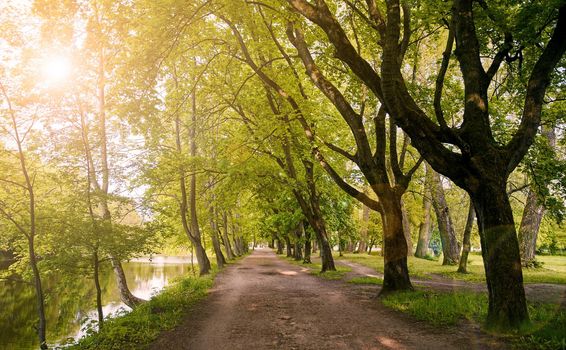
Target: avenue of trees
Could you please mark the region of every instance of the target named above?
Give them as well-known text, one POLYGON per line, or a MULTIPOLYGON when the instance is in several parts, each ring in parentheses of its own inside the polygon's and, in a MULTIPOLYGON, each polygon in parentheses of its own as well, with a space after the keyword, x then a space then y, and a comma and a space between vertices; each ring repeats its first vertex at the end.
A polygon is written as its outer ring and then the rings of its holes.
POLYGON ((121 264, 131 258, 181 246, 195 256, 202 276, 263 242, 282 254, 307 262, 320 255, 323 272, 335 270, 333 250, 361 253, 379 252, 385 261, 383 293, 413 289, 407 256, 430 259, 442 253, 442 262, 465 274, 470 251, 481 249, 489 297, 487 323, 495 328, 516 329, 529 320, 521 269, 537 267, 536 252, 564 249, 564 148, 566 4, 563 0, 527 1, 262 0, 258 1, 212 0, 69 0, 4 1, 0 6, 0 254, 11 257, 11 264, 0 276, 4 280, 31 282, 36 297, 38 337, 42 348, 47 348, 46 302, 53 290, 45 291, 43 279, 55 274, 86 275, 95 287, 99 327, 104 325, 99 274, 102 268, 113 270, 122 301, 133 308, 144 301, 131 294, 121 264))

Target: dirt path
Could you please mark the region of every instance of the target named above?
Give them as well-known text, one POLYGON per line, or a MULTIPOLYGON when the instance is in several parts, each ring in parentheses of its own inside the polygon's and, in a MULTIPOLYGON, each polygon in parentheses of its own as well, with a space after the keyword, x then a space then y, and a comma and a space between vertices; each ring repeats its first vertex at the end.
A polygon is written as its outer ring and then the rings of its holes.
MULTIPOLYGON (((537 283, 535 284, 525 284, 524 286, 526 295, 528 300, 534 302, 542 302, 554 304, 566 310, 566 285, 537 283)), ((488 292, 485 283, 477 283, 455 280, 447 278, 441 275, 431 275, 431 279, 423 280, 425 279, 410 278, 414 286, 428 288, 446 292, 458 290, 468 290, 478 292, 488 292)), ((353 270, 346 275, 346 279, 363 276, 383 278, 383 274, 377 272, 373 269, 366 266, 343 259, 337 261, 335 263, 349 267, 353 270)))
POLYGON ((216 350, 227 349, 397 349, 499 349, 506 348, 498 340, 482 333, 476 327, 466 324, 451 328, 438 329, 382 306, 367 293, 344 282, 325 280, 308 274, 308 270, 299 266, 292 265, 276 257, 272 251, 259 249, 238 263, 228 267, 218 276, 213 289, 208 297, 193 308, 182 323, 175 329, 165 333, 152 345, 151 349, 212 349, 216 350))

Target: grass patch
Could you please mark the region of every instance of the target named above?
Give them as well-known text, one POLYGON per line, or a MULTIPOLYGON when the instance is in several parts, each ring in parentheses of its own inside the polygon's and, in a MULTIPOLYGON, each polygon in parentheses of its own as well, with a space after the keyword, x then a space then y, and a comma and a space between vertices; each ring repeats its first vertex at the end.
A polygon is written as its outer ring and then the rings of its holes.
MULTIPOLYGON (((485 283, 485 275, 482 258, 480 254, 470 254, 468 264, 468 273, 464 274, 456 272, 458 267, 453 265, 449 266, 442 266, 442 258, 437 261, 412 257, 408 257, 408 265, 410 276, 419 279, 429 279, 433 275, 440 275, 446 278, 457 280, 479 283, 485 283)), ((543 268, 535 268, 523 269, 524 283, 543 283, 566 284, 566 256, 537 256, 537 260, 543 263, 543 268)), ((374 269, 383 273, 383 257, 378 255, 358 254, 347 253, 342 257, 337 257, 337 259, 345 259, 374 269)))
POLYGON ((302 262, 302 260, 298 261, 291 257, 283 257, 287 261, 293 264, 298 266, 305 267, 309 270, 309 274, 324 278, 330 280, 339 280, 343 278, 345 274, 351 271, 351 268, 344 266, 336 266, 336 271, 327 271, 321 274, 322 264, 320 263, 312 263, 306 264, 302 262))
POLYGON ((105 320, 104 327, 99 333, 91 332, 89 336, 82 339, 76 344, 69 349, 95 349, 99 350, 112 349, 137 349, 144 348, 157 338, 161 332, 172 328, 180 322, 189 307, 206 296, 208 289, 212 287, 216 269, 210 275, 202 277, 186 277, 167 287, 160 293, 147 302, 143 304, 124 316, 105 320))
POLYGON ((348 283, 359 284, 378 285, 382 285, 383 283, 383 278, 371 277, 367 276, 369 277, 355 277, 349 280, 348 283))
POLYGON ((330 280, 341 280, 345 275, 347 273, 351 271, 351 268, 342 266, 336 266, 337 271, 327 271, 323 273, 320 272, 320 269, 310 271, 309 273, 316 276, 324 278, 330 280))
POLYGON ((521 331, 522 335, 516 340, 515 344, 516 348, 525 350, 530 349, 552 350, 557 349, 566 350, 566 311, 559 309, 559 306, 548 304, 531 304, 529 307, 529 313, 531 317, 532 325, 521 331))
POLYGON ((419 290, 417 291, 392 293, 382 298, 382 303, 386 306, 396 310, 408 313, 418 319, 426 321, 438 326, 454 325, 461 319, 480 321, 483 315, 487 315, 487 298, 484 294, 469 292, 443 293, 419 290))
MULTIPOLYGON (((459 320, 466 319, 480 324, 486 319, 488 302, 486 293, 461 292, 447 293, 420 290, 418 291, 393 293, 382 298, 382 303, 386 306, 399 311, 407 313, 420 320, 426 321, 438 326, 455 325, 459 320)), ((556 305, 550 304, 537 303, 528 305, 532 323, 512 335, 512 342, 515 347, 521 349, 566 349, 566 335, 564 331, 566 327, 566 313, 556 305)))

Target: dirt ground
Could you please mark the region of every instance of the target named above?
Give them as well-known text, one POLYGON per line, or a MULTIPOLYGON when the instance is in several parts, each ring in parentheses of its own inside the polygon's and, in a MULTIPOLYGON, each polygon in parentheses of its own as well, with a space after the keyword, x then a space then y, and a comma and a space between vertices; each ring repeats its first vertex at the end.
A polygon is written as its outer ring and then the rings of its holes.
POLYGON ((396 349, 506 349, 505 345, 498 339, 483 333, 475 326, 465 323, 449 328, 436 328, 401 313, 390 310, 379 304, 374 297, 378 289, 359 288, 344 282, 327 280, 310 275, 306 268, 290 264, 276 257, 272 251, 260 248, 239 262, 228 267, 218 276, 209 296, 193 308, 178 327, 165 333, 152 345, 150 349, 205 349, 209 350, 236 349, 396 349))

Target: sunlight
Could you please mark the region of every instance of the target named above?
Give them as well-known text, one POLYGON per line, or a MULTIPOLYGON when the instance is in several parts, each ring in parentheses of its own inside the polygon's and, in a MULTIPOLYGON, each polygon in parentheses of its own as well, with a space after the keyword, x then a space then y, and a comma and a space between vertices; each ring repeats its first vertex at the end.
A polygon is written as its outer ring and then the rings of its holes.
POLYGON ((50 56, 43 60, 41 67, 42 77, 49 83, 55 83, 55 84, 63 82, 69 78, 71 72, 71 68, 72 64, 69 58, 65 56, 50 56))

